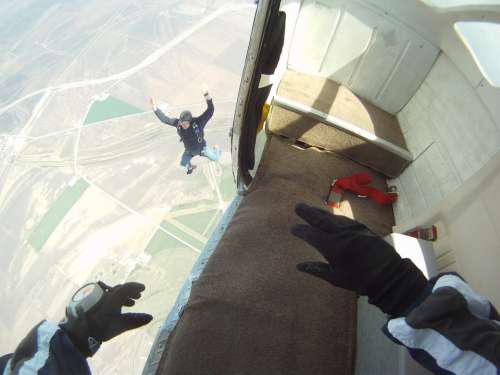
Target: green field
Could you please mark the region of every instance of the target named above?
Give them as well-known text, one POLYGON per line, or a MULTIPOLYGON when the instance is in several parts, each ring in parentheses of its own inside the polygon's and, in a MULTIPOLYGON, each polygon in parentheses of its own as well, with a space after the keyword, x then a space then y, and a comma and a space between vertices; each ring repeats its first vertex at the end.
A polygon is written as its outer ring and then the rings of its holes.
POLYGON ((45 214, 29 236, 28 241, 36 250, 40 251, 50 236, 73 206, 80 198, 89 186, 89 185, 84 179, 80 179, 71 186, 69 186, 62 192, 54 203, 45 214))
POLYGON ((211 210, 209 211, 201 212, 193 214, 181 216, 177 217, 176 220, 194 230, 200 234, 203 234, 206 228, 215 214, 216 214, 217 210, 211 210))
MULTIPOLYGON (((153 255, 167 249, 187 247, 186 245, 175 239, 166 232, 167 231, 186 242, 197 249, 202 250, 206 242, 222 216, 219 204, 215 195, 212 199, 203 199, 193 202, 176 205, 165 218, 160 225, 164 230, 158 229, 147 245, 145 251, 153 255)), ((224 202, 229 202, 236 196, 236 190, 230 166, 226 166, 222 171, 222 175, 218 177, 219 188, 224 202)), ((201 184, 208 184, 204 176, 200 173, 197 177, 201 180, 195 186, 197 190, 201 184)))
MULTIPOLYGON (((163 250, 171 248, 187 247, 185 244, 177 240, 173 237, 159 228, 154 235, 147 245, 145 251, 150 254, 153 255, 163 250)), ((182 240, 201 251, 204 247, 205 243, 191 236, 170 222, 165 220, 160 224, 162 228, 171 233, 182 240)))
POLYGON ((101 101, 95 101, 92 105, 85 119, 84 124, 85 125, 92 123, 133 114, 146 112, 139 108, 133 106, 119 99, 115 98, 109 95, 105 100, 101 101))

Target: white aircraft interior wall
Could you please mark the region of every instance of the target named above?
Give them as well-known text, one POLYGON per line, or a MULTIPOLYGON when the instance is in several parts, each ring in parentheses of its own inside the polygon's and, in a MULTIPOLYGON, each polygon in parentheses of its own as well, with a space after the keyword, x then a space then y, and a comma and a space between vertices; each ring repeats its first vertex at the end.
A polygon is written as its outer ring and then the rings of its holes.
POLYGON ((439 49, 387 13, 361 2, 338 0, 303 0, 293 39, 288 62, 290 68, 327 77, 348 87, 357 94, 389 112, 396 113, 408 102, 426 76, 439 53, 439 49))
MULTIPOLYGON (((300 11, 290 48, 288 64, 290 68, 329 76, 343 83, 384 109, 396 112, 409 147, 416 159, 400 177, 391 182, 399 187, 400 199, 395 207, 397 229, 408 229, 413 225, 439 223, 439 238, 435 245, 440 271, 457 270, 498 306, 500 302, 500 292, 496 286, 500 280, 498 272, 500 245, 500 205, 496 195, 500 188, 500 89, 490 85, 482 75, 473 58, 453 28, 454 20, 476 20, 481 17, 480 7, 446 11, 429 7, 420 0, 407 1, 393 0, 353 0, 348 2, 340 0, 287 0, 283 3, 294 3, 295 14, 300 2, 300 11), (391 83, 389 71, 398 80, 408 75, 413 79, 418 76, 422 79, 413 89, 406 83, 391 83), (482 175, 485 184, 472 190, 468 185, 482 175), (417 56, 412 59, 401 59, 402 49, 410 56, 417 56), (419 55, 419 41, 424 41, 423 52, 419 55), (385 91, 393 93, 381 96, 385 86, 385 91), (407 73, 419 66, 420 71, 407 73), (399 57, 401 66, 394 67, 399 57), (354 34, 356 42, 350 43, 354 34)), ((487 17, 500 20, 500 7, 489 6, 487 17)))
POLYGON ((429 6, 435 0, 354 0, 364 2, 384 12, 388 12, 433 44, 439 47, 457 66, 474 86, 478 85, 484 78, 471 55, 455 31, 454 26, 455 21, 481 21, 500 22, 500 6, 481 6, 481 0, 468 0, 472 5, 468 6, 443 9, 429 6))
MULTIPOLYGON (((407 229, 413 225, 438 223, 438 240, 434 245, 440 271, 458 271, 480 292, 489 298, 498 306, 500 302, 500 293, 496 287, 500 280, 498 273, 500 246, 500 207, 497 203, 496 192, 500 191, 500 89, 491 86, 482 75, 472 57, 453 29, 453 19, 458 18, 457 14, 448 15, 444 12, 435 12, 425 23, 428 32, 432 32, 442 51, 440 56, 414 96, 398 116, 406 140, 416 159, 399 178, 392 181, 400 190, 401 198, 395 206, 396 222, 401 229, 407 229)), ((419 10, 423 5, 418 1, 406 3, 406 8, 391 0, 378 1, 379 6, 391 7, 401 18, 404 11, 417 15, 428 12, 419 10)), ((414 28, 419 28, 417 16, 408 19, 414 28)), ((466 11, 459 16, 467 19, 466 11)))
POLYGON ((409 104, 397 115, 408 146, 416 159, 393 183, 401 189, 402 198, 395 206, 396 223, 402 223, 413 218, 421 217, 426 211, 431 210, 450 193, 458 188, 484 166, 500 148, 500 131, 481 98, 477 89, 473 87, 461 72, 446 55, 441 54, 431 71, 409 104))
POLYGON ((446 251, 450 252, 456 264, 454 268, 461 273, 474 288, 489 299, 496 307, 500 306, 500 277, 498 273, 500 248, 500 202, 497 195, 500 190, 500 152, 492 160, 495 167, 493 172, 485 178, 483 182, 478 188, 468 192, 468 196, 453 206, 444 206, 440 213, 440 219, 443 229, 440 243, 437 248, 446 256, 446 251))

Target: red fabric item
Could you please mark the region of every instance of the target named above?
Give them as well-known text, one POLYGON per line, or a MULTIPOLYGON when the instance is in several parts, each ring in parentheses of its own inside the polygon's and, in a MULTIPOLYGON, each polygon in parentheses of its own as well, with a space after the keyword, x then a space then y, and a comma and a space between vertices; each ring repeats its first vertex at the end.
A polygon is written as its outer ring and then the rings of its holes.
POLYGON ((424 228, 420 228, 418 227, 410 230, 404 233, 406 235, 422 239, 429 241, 436 241, 437 239, 437 230, 436 226, 432 225, 431 227, 424 228))
POLYGON ((358 195, 366 196, 374 200, 379 204, 384 205, 391 204, 396 201, 398 196, 397 193, 391 192, 384 192, 368 185, 372 182, 372 178, 367 172, 363 172, 346 177, 337 179, 332 187, 332 189, 336 187, 353 192, 358 195))

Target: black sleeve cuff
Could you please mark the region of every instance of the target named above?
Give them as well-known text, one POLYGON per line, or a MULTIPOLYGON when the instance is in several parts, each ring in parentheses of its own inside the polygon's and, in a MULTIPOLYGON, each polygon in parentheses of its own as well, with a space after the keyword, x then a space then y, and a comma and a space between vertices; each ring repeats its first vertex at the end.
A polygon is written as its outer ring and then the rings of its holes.
POLYGON ((385 313, 393 317, 397 317, 402 316, 409 311, 411 306, 415 306, 415 302, 420 300, 421 296, 425 293, 428 281, 418 267, 409 259, 402 259, 396 268, 379 278, 370 289, 368 293, 369 303, 377 306, 385 313))

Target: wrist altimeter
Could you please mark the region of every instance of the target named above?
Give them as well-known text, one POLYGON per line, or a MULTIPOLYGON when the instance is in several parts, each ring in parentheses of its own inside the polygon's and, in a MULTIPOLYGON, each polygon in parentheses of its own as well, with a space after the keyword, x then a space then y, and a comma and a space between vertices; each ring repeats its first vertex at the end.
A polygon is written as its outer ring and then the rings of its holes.
POLYGON ((78 317, 86 313, 100 301, 104 295, 104 291, 99 284, 95 283, 90 283, 83 286, 74 293, 68 306, 66 310, 67 317, 79 318, 78 317))
POLYGON ((64 324, 67 330, 74 341, 76 340, 75 344, 79 349, 83 351, 85 355, 92 356, 99 348, 101 343, 90 334, 90 329, 88 320, 86 314, 101 301, 104 295, 104 291, 100 285, 96 283, 90 283, 83 286, 74 293, 66 309, 66 320, 64 324))

